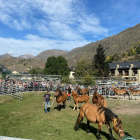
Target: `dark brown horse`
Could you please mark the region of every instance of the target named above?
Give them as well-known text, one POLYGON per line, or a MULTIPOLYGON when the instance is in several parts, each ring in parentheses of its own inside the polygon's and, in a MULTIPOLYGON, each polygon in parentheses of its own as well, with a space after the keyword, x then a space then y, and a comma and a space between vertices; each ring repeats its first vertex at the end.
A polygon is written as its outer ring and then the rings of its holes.
MULTIPOLYGON (((133 96, 136 95, 140 95, 140 90, 134 90, 131 88, 130 87, 128 91, 131 93, 131 100, 133 96)), ((135 99, 136 101, 136 96, 135 99)))
POLYGON ((93 95, 92 101, 94 105, 95 103, 97 107, 99 105, 100 106, 107 107, 107 102, 103 96, 98 94, 96 90, 93 95))
POLYGON ((114 130, 121 138, 124 137, 125 133, 124 135, 123 127, 121 119, 119 119, 117 115, 116 115, 109 109, 102 106, 94 106, 96 105, 89 103, 87 103, 81 106, 80 111, 75 125, 75 129, 77 132, 79 128, 79 124, 83 121, 83 117, 86 116, 87 120, 87 128, 86 132, 89 133, 90 133, 89 126, 90 126, 90 122, 93 123, 98 123, 98 132, 97 136, 98 140, 101 139, 100 135, 102 124, 106 124, 106 126, 107 126, 110 133, 111 140, 114 140, 112 133, 112 128, 111 130, 110 122, 114 123, 113 124, 113 128, 114 130))
POLYGON ((76 87, 77 93, 81 95, 86 95, 86 93, 89 97, 89 89, 85 88, 82 89, 78 87, 76 87))
POLYGON ((66 92, 61 92, 58 88, 55 92, 54 96, 56 97, 56 101, 58 108, 57 108, 60 112, 60 107, 63 102, 63 107, 65 110, 67 98, 68 97, 66 92))
POLYGON ((88 95, 84 95, 80 96, 74 91, 72 91, 72 95, 74 100, 74 106, 73 110, 75 110, 75 106, 77 106, 77 112, 78 110, 78 103, 82 103, 85 102, 85 103, 89 102, 90 99, 88 95))

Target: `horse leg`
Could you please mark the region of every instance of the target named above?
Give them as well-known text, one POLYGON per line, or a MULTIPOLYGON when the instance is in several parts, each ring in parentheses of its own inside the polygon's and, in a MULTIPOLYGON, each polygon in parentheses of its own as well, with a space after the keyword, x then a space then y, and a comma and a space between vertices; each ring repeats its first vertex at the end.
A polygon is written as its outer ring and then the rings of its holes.
POLYGON ((100 136, 101 129, 102 125, 102 122, 99 122, 98 125, 98 130, 97 134, 99 134, 97 136, 98 140, 102 139, 100 136))
POLYGON ((106 125, 107 126, 110 133, 111 140, 114 140, 112 133, 112 130, 110 126, 110 125, 109 121, 106 125))
POLYGON ((87 126, 86 133, 91 133, 89 128, 90 124, 90 121, 87 120, 87 126))
POLYGON ((63 109, 65 109, 65 100, 63 103, 63 109))
POLYGON ((66 99, 64 102, 64 106, 66 107, 66 99))
POLYGON ((76 105, 77 107, 77 112, 79 110, 78 103, 77 101, 76 105))
POLYGON ((73 112, 75 109, 75 102, 74 105, 73 112))

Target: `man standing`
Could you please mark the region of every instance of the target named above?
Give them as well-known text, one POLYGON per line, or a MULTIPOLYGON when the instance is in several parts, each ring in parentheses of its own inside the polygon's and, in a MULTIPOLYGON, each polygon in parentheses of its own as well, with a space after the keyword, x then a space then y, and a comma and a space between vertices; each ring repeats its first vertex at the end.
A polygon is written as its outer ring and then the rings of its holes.
POLYGON ((43 98, 45 102, 45 113, 47 113, 47 105, 49 109, 49 113, 50 111, 50 98, 54 100, 56 100, 52 98, 48 90, 46 94, 44 94, 43 98))

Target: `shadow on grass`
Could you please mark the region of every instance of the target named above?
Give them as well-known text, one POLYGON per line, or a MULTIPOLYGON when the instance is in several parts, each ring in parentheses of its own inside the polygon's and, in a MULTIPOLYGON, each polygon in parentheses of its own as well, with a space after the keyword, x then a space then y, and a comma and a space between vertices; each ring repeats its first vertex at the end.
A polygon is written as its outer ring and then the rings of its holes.
POLYGON ((58 110, 58 111, 61 111, 61 109, 64 109, 64 105, 59 105, 59 110, 58 109, 58 106, 57 106, 53 108, 58 110))
POLYGON ((126 132, 124 132, 126 137, 133 137, 133 136, 126 132))
MULTIPOLYGON (((93 133, 94 134, 97 139, 98 139, 97 136, 97 131, 98 129, 92 126, 89 127, 89 128, 92 134, 93 133)), ((105 136, 107 140, 111 139, 110 138, 109 131, 108 133, 101 131, 101 133, 100 134, 104 136, 104 138, 105 136)), ((86 123, 83 123, 79 126, 81 126, 80 129, 84 130, 86 133, 87 125, 86 123)), ((115 137, 114 140, 116 140, 115 137)), ((107 127, 106 129, 108 129, 107 127)))
MULTIPOLYGON (((72 106, 68 106, 73 109, 74 107, 72 106)), ((77 110, 77 106, 76 108, 75 106, 75 110, 77 110)), ((78 107, 80 109, 82 107, 78 107)))

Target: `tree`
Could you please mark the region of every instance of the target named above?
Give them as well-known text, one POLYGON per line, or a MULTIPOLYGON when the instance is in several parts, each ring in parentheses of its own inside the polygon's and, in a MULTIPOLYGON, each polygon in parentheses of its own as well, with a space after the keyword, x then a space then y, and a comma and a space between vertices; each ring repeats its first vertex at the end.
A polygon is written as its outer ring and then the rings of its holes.
POLYGON ((68 76, 69 74, 69 70, 66 59, 64 57, 60 56, 56 58, 57 57, 51 56, 53 57, 49 57, 47 60, 46 64, 45 65, 44 74, 51 75, 57 75, 68 76))
POLYGON ((45 65, 44 74, 51 75, 57 75, 57 69, 56 64, 57 66, 57 61, 55 56, 51 56, 53 57, 48 57, 47 61, 45 65))
POLYGON ((140 43, 136 49, 136 53, 139 54, 140 54, 140 43))
POLYGON ((98 47, 96 50, 96 55, 95 53, 94 58, 92 63, 96 70, 97 68, 98 70, 98 76, 108 76, 109 72, 109 65, 106 61, 105 50, 104 50, 102 45, 100 43, 98 47))
POLYGON ((133 47, 128 51, 128 56, 136 55, 134 54, 136 53, 133 47))
POLYGON ((113 56, 113 60, 116 61, 120 59, 119 55, 117 54, 119 53, 115 53, 113 56))
POLYGON ((87 61, 89 60, 82 59, 84 60, 79 61, 76 66, 75 69, 75 76, 79 77, 83 77, 87 75, 88 74, 94 76, 96 76, 97 72, 97 70, 92 66, 91 62, 87 61))
POLYGON ((70 71, 68 66, 67 61, 64 57, 60 56, 58 57, 57 58, 57 75, 68 76, 70 71))
POLYGON ((126 53, 123 53, 121 54, 122 58, 126 57, 126 53))
POLYGON ((29 70, 29 73, 32 74, 43 74, 43 70, 39 68, 31 68, 33 69, 29 70))

